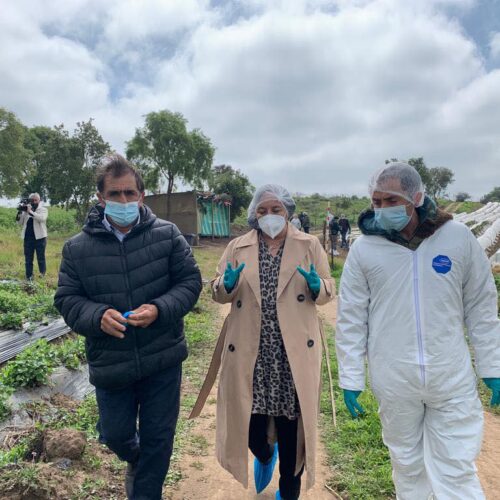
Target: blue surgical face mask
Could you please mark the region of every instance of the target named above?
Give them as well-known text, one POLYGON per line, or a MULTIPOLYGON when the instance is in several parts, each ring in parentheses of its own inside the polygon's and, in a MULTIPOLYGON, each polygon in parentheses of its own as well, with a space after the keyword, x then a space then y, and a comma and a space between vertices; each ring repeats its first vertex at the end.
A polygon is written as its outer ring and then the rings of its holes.
POLYGON ((379 208, 375 208, 375 222, 378 227, 389 232, 393 230, 396 231, 400 231, 408 225, 411 219, 411 216, 407 215, 406 209, 406 205, 398 205, 398 206, 379 208))
POLYGON ((118 225, 122 227, 126 227, 129 226, 136 221, 139 216, 139 208, 138 201, 133 202, 123 203, 105 200, 105 204, 106 202, 104 213, 108 216, 118 225))

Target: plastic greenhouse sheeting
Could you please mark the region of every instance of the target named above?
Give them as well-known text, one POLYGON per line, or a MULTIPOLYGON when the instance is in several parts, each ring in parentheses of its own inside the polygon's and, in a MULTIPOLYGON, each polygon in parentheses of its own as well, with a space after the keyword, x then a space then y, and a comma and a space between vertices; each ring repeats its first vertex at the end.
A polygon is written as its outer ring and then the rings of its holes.
POLYGON ((45 339, 50 341, 55 339, 72 331, 65 323, 63 319, 59 318, 48 325, 36 328, 34 332, 30 333, 20 330, 8 330, 0 331, 0 364, 14 357, 31 344, 40 339, 45 339))

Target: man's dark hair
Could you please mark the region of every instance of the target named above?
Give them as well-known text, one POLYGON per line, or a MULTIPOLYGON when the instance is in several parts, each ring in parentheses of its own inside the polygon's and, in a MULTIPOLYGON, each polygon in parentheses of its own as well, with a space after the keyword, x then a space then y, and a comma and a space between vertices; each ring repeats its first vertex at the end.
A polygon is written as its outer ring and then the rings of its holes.
POLYGON ((108 177, 118 178, 128 174, 134 175, 136 181, 137 189, 142 193, 145 189, 144 182, 139 172, 122 156, 117 154, 107 158, 105 163, 98 168, 96 178, 97 189, 101 193, 103 193, 105 184, 105 179, 108 177))

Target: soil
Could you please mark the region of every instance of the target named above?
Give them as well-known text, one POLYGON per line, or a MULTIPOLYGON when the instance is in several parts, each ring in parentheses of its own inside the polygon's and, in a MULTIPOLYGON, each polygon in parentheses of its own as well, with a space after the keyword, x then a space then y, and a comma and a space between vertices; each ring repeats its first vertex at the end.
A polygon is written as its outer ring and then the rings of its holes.
MULTIPOLYGON (((95 441, 91 440, 87 444, 86 452, 81 460, 72 460, 64 459, 46 463, 42 462, 34 463, 29 467, 36 468, 35 479, 28 482, 15 480, 16 472, 22 470, 16 465, 9 466, 9 471, 2 470, 2 478, 0 486, 0 500, 60 500, 101 498, 108 500, 122 500, 124 496, 123 485, 124 471, 122 463, 115 459, 113 454, 95 441)), ((26 475, 26 466, 23 467, 24 475, 26 475)))
POLYGON ((477 465, 482 486, 488 500, 494 500, 500 498, 500 416, 485 411, 484 414, 485 419, 484 426, 483 444, 481 453, 477 461, 477 465))

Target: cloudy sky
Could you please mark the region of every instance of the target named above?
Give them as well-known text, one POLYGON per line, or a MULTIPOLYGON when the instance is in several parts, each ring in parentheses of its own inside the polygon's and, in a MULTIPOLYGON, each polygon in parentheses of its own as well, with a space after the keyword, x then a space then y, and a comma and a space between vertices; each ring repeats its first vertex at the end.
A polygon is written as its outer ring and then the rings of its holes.
POLYGON ((254 184, 279 181, 293 191, 308 192, 365 194, 368 175, 390 157, 404 158, 423 156, 428 166, 448 166, 457 174, 449 194, 464 190, 478 197, 500 183, 500 0, 246 0, 44 0, 0 0, 0 105, 12 111, 27 125, 64 123, 71 130, 77 121, 93 118, 103 137, 121 153, 146 113, 162 109, 182 112, 192 128, 199 126, 217 147, 215 162, 230 164, 246 173, 254 184))

